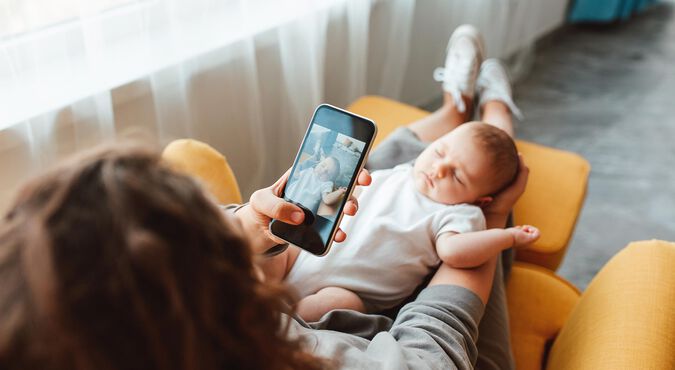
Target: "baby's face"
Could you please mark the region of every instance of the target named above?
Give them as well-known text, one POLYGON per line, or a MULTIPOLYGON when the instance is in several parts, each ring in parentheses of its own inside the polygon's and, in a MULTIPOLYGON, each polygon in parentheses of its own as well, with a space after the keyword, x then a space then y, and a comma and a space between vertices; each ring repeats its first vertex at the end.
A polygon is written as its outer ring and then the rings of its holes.
POLYGON ((420 155, 415 162, 413 173, 416 188, 420 193, 437 202, 445 204, 474 203, 482 196, 487 196, 491 185, 492 169, 489 157, 473 137, 473 127, 469 124, 464 124, 430 144, 420 155))
POLYGON ((320 181, 333 181, 336 173, 336 167, 333 159, 325 158, 315 166, 314 171, 315 174, 320 181))

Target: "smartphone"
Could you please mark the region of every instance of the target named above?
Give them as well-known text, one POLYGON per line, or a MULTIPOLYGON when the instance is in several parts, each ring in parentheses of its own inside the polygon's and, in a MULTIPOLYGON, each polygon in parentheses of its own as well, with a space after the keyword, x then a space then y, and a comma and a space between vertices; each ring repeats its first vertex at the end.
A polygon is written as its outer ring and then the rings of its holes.
POLYGON ((343 209, 355 186, 358 175, 364 165, 377 131, 376 126, 373 121, 342 109, 323 103, 315 111, 295 159, 290 175, 282 195, 284 199, 301 207, 305 213, 305 221, 300 225, 291 225, 278 220, 272 220, 269 227, 272 234, 315 255, 322 256, 328 252, 343 215, 343 209))

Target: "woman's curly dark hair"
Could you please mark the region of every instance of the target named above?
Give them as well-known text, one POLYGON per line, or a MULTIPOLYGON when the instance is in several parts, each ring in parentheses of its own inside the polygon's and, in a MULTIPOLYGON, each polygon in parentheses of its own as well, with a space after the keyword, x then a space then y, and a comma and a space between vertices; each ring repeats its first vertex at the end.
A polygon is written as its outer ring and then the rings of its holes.
POLYGON ((284 316, 286 292, 281 288, 262 283, 255 272, 253 258, 235 218, 221 213, 192 179, 174 172, 163 163, 157 153, 133 146, 116 145, 72 160, 29 183, 21 191, 0 227, 0 369, 111 369, 186 369, 197 370, 252 369, 318 369, 327 364, 302 350, 302 343, 288 338, 284 316))

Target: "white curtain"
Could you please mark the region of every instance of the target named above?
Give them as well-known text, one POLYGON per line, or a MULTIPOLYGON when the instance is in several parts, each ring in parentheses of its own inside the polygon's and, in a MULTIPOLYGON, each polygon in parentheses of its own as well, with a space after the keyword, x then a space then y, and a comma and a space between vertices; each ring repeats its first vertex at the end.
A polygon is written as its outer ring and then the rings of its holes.
POLYGON ((142 136, 162 145, 176 138, 191 137, 205 141, 225 154, 233 166, 245 194, 272 181, 290 164, 314 107, 327 99, 327 81, 339 80, 340 87, 332 89, 331 103, 343 106, 366 92, 369 15, 372 4, 370 0, 190 0, 21 0, 0 0, 0 84, 0 205, 6 205, 8 195, 27 177, 72 152, 123 136, 142 136), (336 56, 334 63, 326 63, 327 54, 336 56), (52 15, 60 1, 65 8, 52 15))
MULTIPOLYGON (((190 137, 207 142, 226 155, 238 177, 244 196, 276 179, 290 165, 314 107, 325 101, 343 107, 363 94, 378 94, 413 103, 428 102, 429 97, 440 93, 439 85, 431 80, 431 70, 443 62, 445 44, 453 26, 465 22, 478 23, 489 36, 488 46, 500 53, 510 48, 502 43, 517 38, 513 45, 532 41, 532 34, 520 35, 532 26, 522 14, 524 8, 541 9, 540 0, 421 1, 405 0, 0 0, 0 211, 6 207, 11 194, 22 181, 68 154, 119 137, 140 136, 159 146, 177 138, 190 137), (512 31, 502 37, 493 25, 511 25, 512 31)), ((559 3, 567 0, 545 0, 559 3)))

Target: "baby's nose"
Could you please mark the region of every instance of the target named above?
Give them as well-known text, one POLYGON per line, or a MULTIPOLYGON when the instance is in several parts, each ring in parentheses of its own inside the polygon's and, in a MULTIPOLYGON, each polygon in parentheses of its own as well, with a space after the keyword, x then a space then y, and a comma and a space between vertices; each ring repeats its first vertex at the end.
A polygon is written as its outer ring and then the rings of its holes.
POLYGON ((445 175, 444 171, 445 173, 444 167, 443 165, 439 163, 435 163, 432 167, 434 177, 441 178, 445 175))

